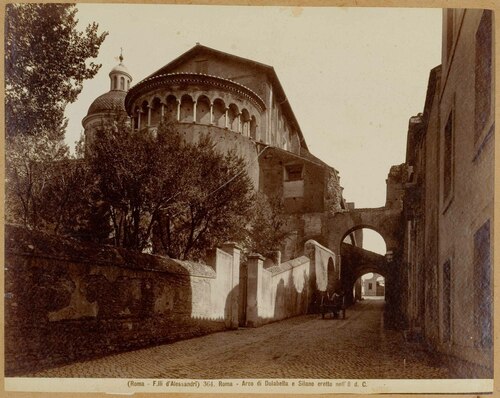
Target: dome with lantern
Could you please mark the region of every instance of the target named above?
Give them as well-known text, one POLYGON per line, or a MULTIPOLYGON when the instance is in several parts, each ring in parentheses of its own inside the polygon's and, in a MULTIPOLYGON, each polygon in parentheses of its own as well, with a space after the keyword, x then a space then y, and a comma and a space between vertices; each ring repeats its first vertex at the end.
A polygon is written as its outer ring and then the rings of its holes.
POLYGON ((110 81, 110 90, 96 98, 89 107, 86 117, 82 120, 82 124, 85 130, 85 134, 88 135, 90 131, 97 124, 101 125, 104 119, 120 114, 126 114, 125 105, 125 98, 129 89, 132 78, 127 68, 123 63, 123 55, 120 53, 120 63, 113 68, 109 73, 110 81))

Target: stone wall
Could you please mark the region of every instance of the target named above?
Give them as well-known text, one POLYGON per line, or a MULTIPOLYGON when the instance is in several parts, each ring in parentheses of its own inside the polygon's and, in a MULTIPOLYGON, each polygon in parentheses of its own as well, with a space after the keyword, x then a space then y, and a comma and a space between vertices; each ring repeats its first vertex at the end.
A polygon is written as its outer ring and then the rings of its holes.
POLYGON ((238 156, 243 158, 246 163, 246 171, 257 189, 259 183, 259 171, 257 155, 257 149, 254 141, 238 133, 232 132, 225 129, 213 126, 208 126, 196 124, 178 123, 174 127, 187 142, 196 143, 202 135, 207 135, 211 137, 217 149, 222 153, 227 153, 232 151, 238 156))
POLYGON ((5 269, 5 374, 9 376, 21 375, 35 370, 84 359, 161 343, 171 342, 238 326, 238 311, 239 250, 234 246, 217 249, 208 265, 131 252, 118 248, 88 244, 28 231, 20 227, 6 226, 5 269))
MULTIPOLYGON (((327 186, 330 171, 328 167, 313 161, 304 156, 298 156, 284 150, 268 147, 259 159, 260 174, 259 189, 267 195, 272 196, 277 195, 283 198, 284 204, 284 211, 288 214, 325 212, 325 199, 327 195, 327 186), (288 178, 286 169, 290 167, 302 167, 301 175, 297 178, 288 178)), ((329 194, 329 207, 333 206, 333 200, 338 200, 329 194)))

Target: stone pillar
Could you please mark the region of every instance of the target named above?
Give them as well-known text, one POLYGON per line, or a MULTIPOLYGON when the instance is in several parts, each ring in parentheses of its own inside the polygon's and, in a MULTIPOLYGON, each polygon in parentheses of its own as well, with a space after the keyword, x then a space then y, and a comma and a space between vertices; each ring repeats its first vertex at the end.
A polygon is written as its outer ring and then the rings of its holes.
POLYGON ((138 125, 138 130, 142 129, 141 128, 141 112, 142 111, 138 110, 138 122, 137 127, 138 125))
POLYGON ((181 106, 181 102, 178 98, 176 101, 177 101, 177 121, 180 121, 180 116, 181 106))
POLYGON ((276 251, 275 250, 276 261, 275 261, 278 266, 281 264, 282 260, 281 261, 282 257, 282 254, 280 250, 276 251))
POLYGON ((148 105, 148 114, 147 125, 148 127, 151 126, 151 112, 152 106, 150 105, 148 105))
POLYGON ((162 101, 161 106, 161 119, 163 122, 164 116, 164 111, 165 105, 162 101))
POLYGON ((261 255, 257 253, 252 253, 248 256, 247 267, 248 278, 247 281, 247 326, 252 327, 256 327, 260 325, 259 314, 259 305, 262 301, 262 275, 264 270, 263 265, 265 258, 261 255))
MULTIPOLYGON (((341 254, 338 254, 337 253, 336 257, 338 268, 338 273, 337 277, 340 282, 342 277, 341 269, 342 265, 341 258, 341 254)), ((340 249, 339 252, 340 253, 340 249)))
POLYGON ((213 107, 213 103, 210 103, 210 125, 213 125, 214 123, 213 107))
POLYGON ((229 306, 228 310, 229 316, 229 327, 233 329, 237 329, 239 322, 238 315, 239 317, 239 283, 240 263, 240 259, 241 247, 237 243, 233 242, 227 242, 222 245, 222 250, 232 256, 233 260, 231 275, 231 288, 230 297, 228 298, 229 306))
POLYGON ((354 298, 354 302, 359 301, 361 301, 362 297, 362 291, 361 278, 358 278, 356 282, 354 287, 355 289, 354 298))
POLYGON ((228 110, 230 109, 226 108, 225 111, 225 128, 228 129, 228 110))
POLYGON ((237 127, 238 133, 242 133, 242 128, 241 117, 241 113, 237 115, 238 119, 238 129, 237 127))
POLYGON ((196 123, 197 111, 197 101, 195 100, 193 104, 193 123, 196 123))

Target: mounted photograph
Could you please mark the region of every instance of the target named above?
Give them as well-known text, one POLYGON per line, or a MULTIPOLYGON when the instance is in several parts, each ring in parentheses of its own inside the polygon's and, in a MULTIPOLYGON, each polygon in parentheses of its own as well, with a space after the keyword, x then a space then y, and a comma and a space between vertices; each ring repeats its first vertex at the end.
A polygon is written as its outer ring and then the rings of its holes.
POLYGON ((493 281, 495 77, 494 70, 494 11, 485 9, 239 6, 148 4, 99 4, 11 3, 5 7, 5 190, 4 343, 6 391, 168 393, 188 392, 405 393, 488 393, 493 391, 493 281))

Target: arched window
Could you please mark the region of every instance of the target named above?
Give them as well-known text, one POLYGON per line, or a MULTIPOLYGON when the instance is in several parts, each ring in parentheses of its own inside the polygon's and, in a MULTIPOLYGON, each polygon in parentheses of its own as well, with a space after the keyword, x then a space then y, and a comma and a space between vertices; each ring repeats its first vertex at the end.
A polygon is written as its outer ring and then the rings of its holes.
POLYGON ((180 120, 181 122, 185 122, 192 123, 193 121, 193 112, 194 102, 192 98, 188 95, 183 95, 181 99, 180 120))
POLYGON ((203 95, 199 97, 197 101, 196 120, 197 123, 208 125, 210 124, 210 100, 205 96, 203 95))
POLYGON ((166 100, 165 119, 166 122, 170 122, 177 121, 177 107, 178 109, 177 101, 176 97, 173 95, 168 95, 166 100))
POLYGON ((241 113, 241 114, 242 134, 247 137, 251 136, 250 135, 250 117, 249 113, 247 109, 243 109, 241 113))
POLYGON ((160 99, 157 97, 155 97, 152 103, 151 114, 151 126, 156 126, 160 123, 161 117, 161 109, 162 107, 160 99))
POLYGON ((213 108, 213 125, 222 128, 226 127, 225 126, 225 103, 221 99, 217 99, 214 101, 213 108))
POLYGON ((238 107, 234 104, 230 104, 229 108, 228 117, 228 125, 229 129, 235 132, 238 132, 239 112, 238 107))
POLYGON ((120 79, 120 88, 121 90, 125 90, 125 79, 126 78, 122 77, 120 79))

